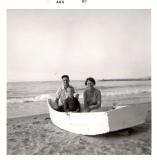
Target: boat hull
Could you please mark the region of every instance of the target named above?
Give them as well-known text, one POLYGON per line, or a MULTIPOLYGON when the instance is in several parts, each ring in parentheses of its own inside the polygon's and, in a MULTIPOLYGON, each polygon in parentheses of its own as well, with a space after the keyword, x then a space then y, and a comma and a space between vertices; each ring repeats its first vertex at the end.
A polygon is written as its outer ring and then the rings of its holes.
POLYGON ((59 112, 53 109, 48 102, 48 106, 50 115, 50 117, 53 123, 60 128, 73 133, 85 135, 95 135, 102 134, 127 128, 128 128, 144 123, 147 114, 148 108, 148 106, 143 104, 123 106, 117 106, 116 109, 104 112, 83 112, 79 113, 69 112, 67 113, 63 112, 59 112))

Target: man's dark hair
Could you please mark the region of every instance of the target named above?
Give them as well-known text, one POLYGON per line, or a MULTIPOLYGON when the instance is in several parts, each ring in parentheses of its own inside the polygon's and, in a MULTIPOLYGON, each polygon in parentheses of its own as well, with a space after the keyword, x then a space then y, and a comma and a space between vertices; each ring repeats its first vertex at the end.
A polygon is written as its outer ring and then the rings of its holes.
POLYGON ((91 77, 88 77, 85 82, 85 85, 87 85, 87 81, 89 81, 93 82, 94 86, 96 84, 95 79, 91 77))
POLYGON ((63 79, 64 78, 68 78, 69 80, 69 76, 67 75, 62 75, 61 78, 63 79))

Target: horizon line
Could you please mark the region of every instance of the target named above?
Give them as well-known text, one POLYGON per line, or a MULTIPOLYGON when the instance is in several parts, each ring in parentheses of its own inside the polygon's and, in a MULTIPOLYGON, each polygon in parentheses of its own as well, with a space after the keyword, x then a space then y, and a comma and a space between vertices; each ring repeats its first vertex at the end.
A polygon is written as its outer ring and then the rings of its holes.
MULTIPOLYGON (((118 81, 123 80, 151 80, 151 76, 146 76, 146 77, 132 78, 109 78, 103 79, 105 78, 98 78, 100 79, 95 78, 96 81, 116 81, 120 80, 118 81)), ((55 81, 59 81, 62 79, 57 79, 59 80, 24 80, 18 81, 20 80, 14 81, 7 81, 7 83, 12 82, 46 82, 55 81)), ((70 81, 83 81, 86 79, 70 79, 70 81)))

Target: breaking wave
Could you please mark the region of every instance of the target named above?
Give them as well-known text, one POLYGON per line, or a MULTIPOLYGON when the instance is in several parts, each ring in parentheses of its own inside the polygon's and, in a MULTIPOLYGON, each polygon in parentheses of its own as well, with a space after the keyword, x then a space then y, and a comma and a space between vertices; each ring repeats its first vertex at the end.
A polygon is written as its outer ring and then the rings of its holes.
MULTIPOLYGON (((7 103, 25 103, 36 102, 45 101, 49 98, 54 99, 54 96, 53 96, 49 94, 43 94, 33 97, 17 98, 9 98, 7 101, 7 103)), ((115 91, 117 90, 107 91, 103 90, 102 92, 102 96, 113 96, 128 95, 134 94, 149 93, 151 92, 151 89, 145 89, 139 88, 141 89, 135 89, 129 90, 131 89, 125 90, 121 90, 115 91)), ((81 93, 79 93, 79 98, 81 99, 83 98, 83 94, 81 93)))
POLYGON ((6 101, 9 103, 25 103, 34 102, 41 101, 45 101, 49 98, 54 98, 48 94, 43 94, 35 97, 20 98, 11 98, 6 101))

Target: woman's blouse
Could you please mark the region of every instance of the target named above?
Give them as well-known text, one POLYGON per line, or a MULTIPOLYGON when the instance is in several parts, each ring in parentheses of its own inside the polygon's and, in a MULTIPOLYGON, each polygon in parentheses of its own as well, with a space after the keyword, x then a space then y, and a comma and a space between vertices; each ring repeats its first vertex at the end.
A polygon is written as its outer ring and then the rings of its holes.
POLYGON ((99 101, 101 105, 101 94, 100 90, 96 89, 95 87, 92 91, 88 89, 85 90, 83 95, 84 97, 84 101, 85 105, 89 106, 92 105, 97 105, 98 100, 99 101))

